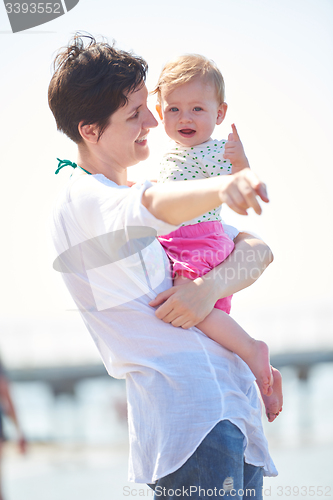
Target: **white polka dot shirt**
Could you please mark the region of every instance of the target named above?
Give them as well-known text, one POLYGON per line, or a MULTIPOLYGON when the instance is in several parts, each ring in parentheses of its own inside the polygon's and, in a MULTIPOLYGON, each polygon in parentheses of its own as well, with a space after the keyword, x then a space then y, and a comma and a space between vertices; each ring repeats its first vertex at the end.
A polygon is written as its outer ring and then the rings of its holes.
MULTIPOLYGON (((172 141, 166 154, 164 155, 160 164, 160 171, 158 181, 160 183, 210 178, 210 177, 231 174, 232 172, 232 165, 229 160, 223 158, 225 144, 226 140, 211 140, 193 147, 184 147, 172 141)), ((208 221, 222 221, 220 214, 221 205, 190 221, 184 221, 183 226, 208 221)))

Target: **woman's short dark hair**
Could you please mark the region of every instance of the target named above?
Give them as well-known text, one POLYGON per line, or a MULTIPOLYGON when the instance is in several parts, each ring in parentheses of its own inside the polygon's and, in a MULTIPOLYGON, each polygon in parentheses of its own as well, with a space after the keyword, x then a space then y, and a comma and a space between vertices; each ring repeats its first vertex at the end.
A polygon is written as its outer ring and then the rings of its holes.
POLYGON ((105 42, 98 42, 90 35, 82 35, 78 33, 70 42, 68 46, 62 49, 55 59, 54 64, 54 73, 48 89, 48 102, 56 121, 58 130, 63 132, 77 144, 83 141, 78 129, 79 123, 83 121, 83 125, 97 124, 100 138, 108 124, 110 116, 119 108, 127 104, 127 95, 144 84, 148 67, 146 62, 141 58, 131 53, 119 50, 105 42))

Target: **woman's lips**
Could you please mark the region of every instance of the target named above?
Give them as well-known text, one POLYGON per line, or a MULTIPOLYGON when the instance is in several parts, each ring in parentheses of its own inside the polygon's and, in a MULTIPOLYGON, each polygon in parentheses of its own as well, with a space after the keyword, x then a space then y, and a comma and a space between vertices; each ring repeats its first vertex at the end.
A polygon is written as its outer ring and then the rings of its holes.
POLYGON ((145 135, 135 141, 135 143, 137 143, 139 145, 145 146, 147 143, 147 138, 148 134, 145 134, 145 135))
POLYGON ((196 132, 195 130, 191 129, 181 129, 177 132, 183 137, 190 138, 194 136, 196 132))

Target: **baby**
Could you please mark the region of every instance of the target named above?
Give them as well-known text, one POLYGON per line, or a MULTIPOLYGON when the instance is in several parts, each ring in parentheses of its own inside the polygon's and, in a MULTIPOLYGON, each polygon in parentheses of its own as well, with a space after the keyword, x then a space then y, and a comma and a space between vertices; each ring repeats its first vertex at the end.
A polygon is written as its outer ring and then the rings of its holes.
MULTIPOLYGON (((217 141, 210 138, 216 125, 220 125, 226 116, 227 105, 224 101, 224 81, 221 73, 214 63, 199 55, 194 54, 182 56, 168 63, 163 69, 154 92, 157 96, 157 110, 167 134, 173 142, 169 150, 163 157, 158 182, 183 181, 235 173, 249 166, 235 126, 227 141, 217 141)), ((234 247, 233 238, 237 235, 224 230, 220 213, 221 206, 193 220, 185 221, 179 229, 159 239, 172 263, 174 283, 179 285, 203 275, 226 259, 234 247)), ((200 323, 196 326, 209 337, 236 354, 246 362, 255 376, 265 404, 269 421, 273 421, 281 410, 282 398, 281 378, 279 372, 270 366, 268 346, 263 342, 253 339, 230 316, 231 296, 218 300, 213 311, 200 323)))

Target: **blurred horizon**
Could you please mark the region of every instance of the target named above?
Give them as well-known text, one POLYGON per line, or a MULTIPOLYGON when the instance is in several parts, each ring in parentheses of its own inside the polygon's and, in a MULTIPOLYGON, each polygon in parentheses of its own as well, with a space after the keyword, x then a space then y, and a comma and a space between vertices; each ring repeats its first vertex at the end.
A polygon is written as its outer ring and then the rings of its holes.
MULTIPOLYGON (((33 316, 0 318, 0 355, 7 368, 31 368, 38 366, 75 365, 97 363, 101 362, 98 352, 78 312, 74 309, 58 314, 39 316, 33 316)), ((329 301, 319 301, 306 304, 302 300, 297 304, 290 305, 286 304, 255 309, 237 304, 237 297, 234 296, 231 314, 251 335, 268 343, 271 353, 300 352, 307 351, 333 349, 333 319, 329 301)))

